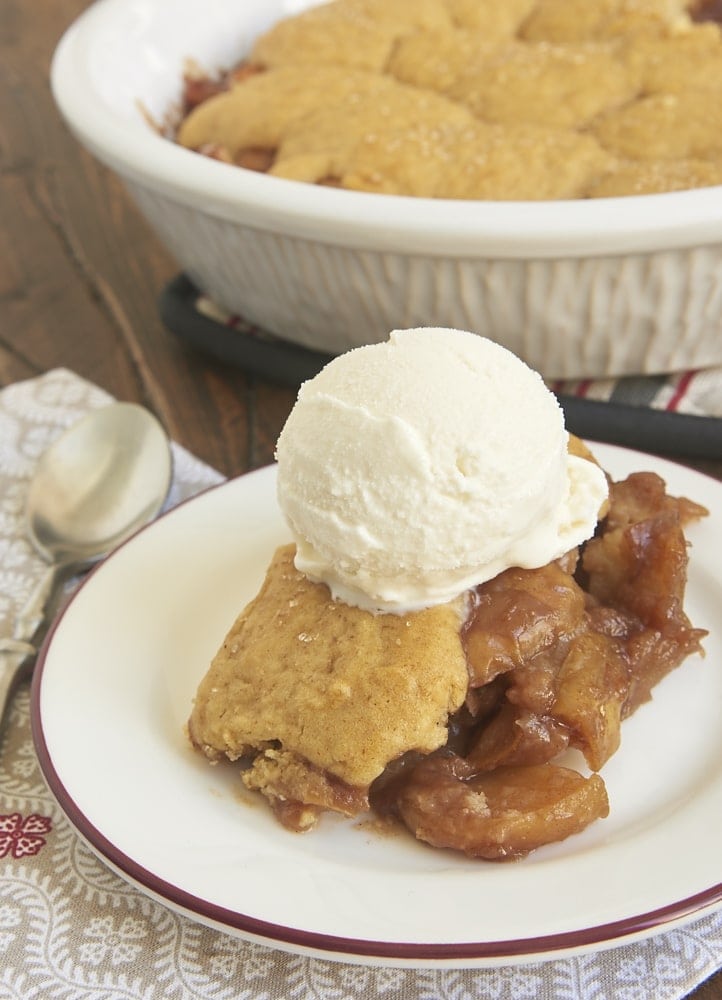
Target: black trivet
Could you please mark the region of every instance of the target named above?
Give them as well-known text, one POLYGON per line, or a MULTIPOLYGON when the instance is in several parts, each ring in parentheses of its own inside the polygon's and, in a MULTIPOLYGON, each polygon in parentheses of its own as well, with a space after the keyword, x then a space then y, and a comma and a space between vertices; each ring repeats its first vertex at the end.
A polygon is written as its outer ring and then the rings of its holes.
MULTIPOLYGON (((333 356, 308 349, 271 336, 240 319, 229 321, 215 318, 198 308, 203 296, 188 278, 181 274, 168 284, 160 298, 161 317, 167 328, 186 344, 217 359, 274 382, 295 387, 316 374, 333 356)), ((557 396, 565 414, 567 428, 579 437, 681 457, 722 459, 722 418, 691 415, 610 400, 602 401, 582 398, 557 392, 557 396)))

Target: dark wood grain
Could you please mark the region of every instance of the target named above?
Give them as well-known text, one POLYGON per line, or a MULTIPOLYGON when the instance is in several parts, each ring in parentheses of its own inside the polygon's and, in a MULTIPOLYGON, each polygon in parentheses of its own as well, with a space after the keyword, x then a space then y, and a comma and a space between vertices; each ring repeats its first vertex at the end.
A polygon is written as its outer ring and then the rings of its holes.
POLYGON ((61 121, 50 96, 48 75, 52 52, 63 30, 87 4, 81 0, 45 1, 31 7, 19 0, 0 0, 0 189, 2 228, 0 232, 0 310, 0 383, 5 384, 63 364, 97 383, 117 397, 143 403, 156 412, 174 438, 228 476, 271 462, 274 443, 293 401, 293 393, 226 368, 182 347, 160 322, 157 303, 160 291, 177 270, 115 177, 83 151, 61 121))
MULTIPOLYGON (((119 398, 141 402, 156 413, 176 440, 229 477, 272 461, 274 442, 294 400, 292 392, 212 361, 185 348, 163 327, 158 314, 158 294, 177 269, 116 179, 81 149, 59 118, 50 93, 48 74, 52 52, 65 27, 87 6, 86 0, 0 0, 0 329, 0 386, 61 366, 75 370, 119 398)), ((694 1000, 721 1000, 722 972, 695 991, 694 1000)), ((704 470, 722 479, 722 463, 707 463, 704 470)))

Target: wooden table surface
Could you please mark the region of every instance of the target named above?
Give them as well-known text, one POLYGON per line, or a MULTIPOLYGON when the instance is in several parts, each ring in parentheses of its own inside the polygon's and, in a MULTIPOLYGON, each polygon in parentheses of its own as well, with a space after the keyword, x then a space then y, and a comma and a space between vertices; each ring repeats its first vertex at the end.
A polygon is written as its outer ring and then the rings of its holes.
POLYGON ((295 397, 292 391, 250 378, 183 348, 161 323, 157 302, 163 286, 178 270, 114 178, 82 151, 59 117, 49 92, 48 67, 54 47, 66 26, 89 4, 84 0, 42 0, 30 6, 19 0, 0 0, 0 155, 3 164, 0 173, 0 261, 0 383, 6 384, 63 364, 123 399, 137 401, 153 409, 174 438, 225 475, 233 475, 271 462, 274 444, 295 397))
MULTIPOLYGON (((178 270, 114 177, 83 151, 61 122, 49 91, 48 72, 52 50, 65 28, 88 5, 86 0, 0 0, 0 386, 30 377, 57 366, 68 367, 122 399, 140 402, 156 413, 173 438, 228 477, 271 462, 275 441, 293 402, 294 392, 211 360, 182 346, 163 326, 158 313, 158 294, 178 270)), ((693 993, 695 1000, 722 998, 722 971, 693 993)), ((722 480, 722 461, 698 465, 722 480)))

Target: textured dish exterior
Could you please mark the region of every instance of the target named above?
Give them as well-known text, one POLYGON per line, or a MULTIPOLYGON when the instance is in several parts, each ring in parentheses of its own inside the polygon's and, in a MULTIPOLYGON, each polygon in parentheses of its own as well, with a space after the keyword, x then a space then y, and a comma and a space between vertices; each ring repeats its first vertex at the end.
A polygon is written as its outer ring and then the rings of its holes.
POLYGON ((82 16, 58 50, 53 69, 53 86, 60 108, 82 143, 121 176, 147 218, 188 275, 220 305, 284 339, 330 353, 386 338, 392 328, 425 325, 460 327, 477 331, 504 344, 549 378, 581 378, 664 372, 722 363, 722 340, 718 327, 722 304, 722 225, 717 227, 721 189, 591 203, 443 203, 331 191, 255 175, 206 160, 155 136, 138 109, 138 98, 157 119, 177 95, 184 58, 195 55, 208 67, 227 64, 265 24, 289 12, 285 2, 210 0, 201 31, 191 0, 140 0, 131 7, 116 0, 102 0, 82 16), (641 209, 646 229, 636 234, 625 222, 641 209), (685 205, 696 218, 685 232, 685 205))
POLYGON ((548 378, 579 378, 663 372, 722 363, 719 317, 722 313, 722 286, 716 278, 722 265, 722 248, 716 246, 612 257, 522 260, 433 257, 354 249, 259 230, 214 217, 136 185, 128 185, 140 207, 189 276, 220 305, 284 339, 332 353, 386 339, 390 330, 425 325, 454 327, 479 332, 503 344, 548 378))

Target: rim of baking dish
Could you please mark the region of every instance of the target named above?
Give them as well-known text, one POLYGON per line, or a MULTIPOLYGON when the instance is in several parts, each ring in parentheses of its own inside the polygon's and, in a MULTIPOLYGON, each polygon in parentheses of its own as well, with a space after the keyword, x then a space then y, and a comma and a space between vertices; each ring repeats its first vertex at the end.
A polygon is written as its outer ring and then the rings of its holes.
MULTIPOLYGON (((77 138, 94 156, 129 182, 207 214, 232 222, 339 245, 390 252, 453 257, 540 258, 619 255, 677 250, 722 243, 722 186, 659 194, 602 199, 528 202, 455 201, 346 191, 276 178, 200 156, 157 134, 137 106, 133 114, 121 113, 98 91, 91 68, 99 32, 107 32, 128 14, 127 0, 99 0, 81 15, 64 34, 53 56, 50 81, 58 108, 77 138)), ((169 0, 136 0, 134 7, 149 14, 168 5, 169 0)), ((142 44, 143 33, 136 26, 133 42, 142 59, 151 57, 142 44)))

